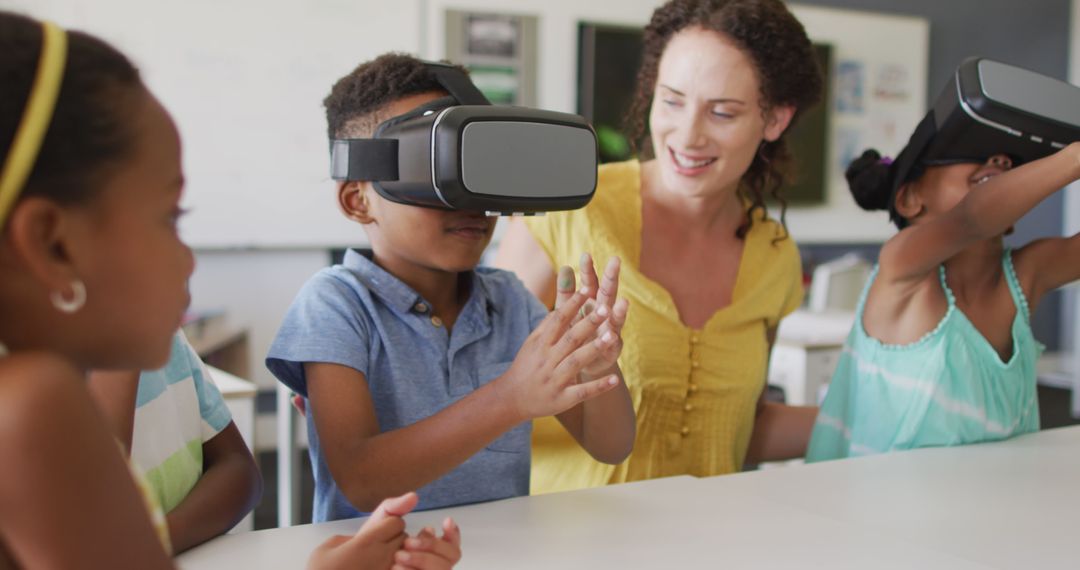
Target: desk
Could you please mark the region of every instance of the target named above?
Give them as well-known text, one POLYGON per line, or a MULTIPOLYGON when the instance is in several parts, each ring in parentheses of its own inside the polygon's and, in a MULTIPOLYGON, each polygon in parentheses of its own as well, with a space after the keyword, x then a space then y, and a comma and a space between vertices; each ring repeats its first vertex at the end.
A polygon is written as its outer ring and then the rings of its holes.
MULTIPOLYGON (((442 517, 452 515, 462 525, 465 555, 461 569, 527 569, 724 567, 745 568, 940 568, 944 569, 1076 567, 1075 520, 1080 514, 1080 452, 1080 427, 1044 431, 1003 442, 956 448, 922 450, 704 479, 676 477, 573 492, 520 498, 408 515, 411 532, 426 525, 437 526, 442 517)), ((177 558, 181 568, 302 568, 309 552, 329 535, 354 533, 361 522, 356 519, 220 537, 177 558)))

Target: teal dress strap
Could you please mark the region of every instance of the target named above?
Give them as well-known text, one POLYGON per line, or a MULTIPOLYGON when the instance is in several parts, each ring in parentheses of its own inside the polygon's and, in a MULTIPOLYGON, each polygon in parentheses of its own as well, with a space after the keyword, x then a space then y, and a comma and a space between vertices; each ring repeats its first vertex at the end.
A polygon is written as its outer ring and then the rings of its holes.
POLYGON ((955 297, 947 283, 945 268, 944 264, 941 264, 938 269, 940 283, 945 295, 949 309, 955 306, 955 297))
POLYGON ((1012 258, 1012 252, 1011 248, 1006 248, 1003 254, 1003 267, 1009 288, 1011 294, 1015 304, 1023 316, 1025 322, 1030 322, 1031 318, 1029 305, 1016 273, 1012 258))

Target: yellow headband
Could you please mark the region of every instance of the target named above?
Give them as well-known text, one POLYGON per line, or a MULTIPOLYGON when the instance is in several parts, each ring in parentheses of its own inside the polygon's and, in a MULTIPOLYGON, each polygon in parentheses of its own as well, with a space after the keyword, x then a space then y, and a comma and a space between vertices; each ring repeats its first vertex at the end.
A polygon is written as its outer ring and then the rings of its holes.
POLYGON ((61 84, 67 56, 67 34, 54 24, 42 21, 43 41, 37 71, 25 109, 0 175, 0 228, 1 230, 34 165, 43 139, 51 121, 61 84))

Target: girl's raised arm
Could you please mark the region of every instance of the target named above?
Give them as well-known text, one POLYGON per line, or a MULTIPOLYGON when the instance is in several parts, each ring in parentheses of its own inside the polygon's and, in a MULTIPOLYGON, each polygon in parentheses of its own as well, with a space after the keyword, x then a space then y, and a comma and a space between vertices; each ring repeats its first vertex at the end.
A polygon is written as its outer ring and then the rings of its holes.
MULTIPOLYGON (((880 258, 880 278, 893 285, 919 281, 943 262, 973 243, 1002 234, 1044 199, 1080 177, 1080 143, 1073 143, 1052 155, 1023 165, 994 177, 984 183, 975 191, 969 192, 956 206, 937 218, 924 224, 914 224, 899 232, 882 247, 880 258)), ((897 200, 899 209, 905 200, 911 199, 902 188, 897 200)))

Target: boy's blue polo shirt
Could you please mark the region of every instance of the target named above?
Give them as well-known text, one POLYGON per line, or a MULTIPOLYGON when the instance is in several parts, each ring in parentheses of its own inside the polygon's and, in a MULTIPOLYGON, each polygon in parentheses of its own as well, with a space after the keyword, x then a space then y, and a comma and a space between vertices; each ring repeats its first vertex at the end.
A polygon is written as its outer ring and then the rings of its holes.
MULTIPOLYGON (((307 386, 303 368, 305 362, 337 363, 364 373, 372 397, 380 429, 384 432, 404 427, 432 415, 505 372, 529 334, 547 314, 547 310, 511 272, 481 267, 468 274, 472 280, 470 296, 450 333, 431 314, 430 304, 411 288, 355 250, 347 251, 343 263, 320 271, 305 284, 291 306, 266 358, 266 365, 281 382, 307 398, 307 386)), ((527 495, 529 487, 531 422, 515 427, 449 473, 418 490, 421 510, 527 495)), ((313 420, 314 411, 309 405, 307 414, 309 445, 316 486, 313 519, 317 522, 364 515, 350 504, 333 479, 321 450, 320 439, 313 420)))

